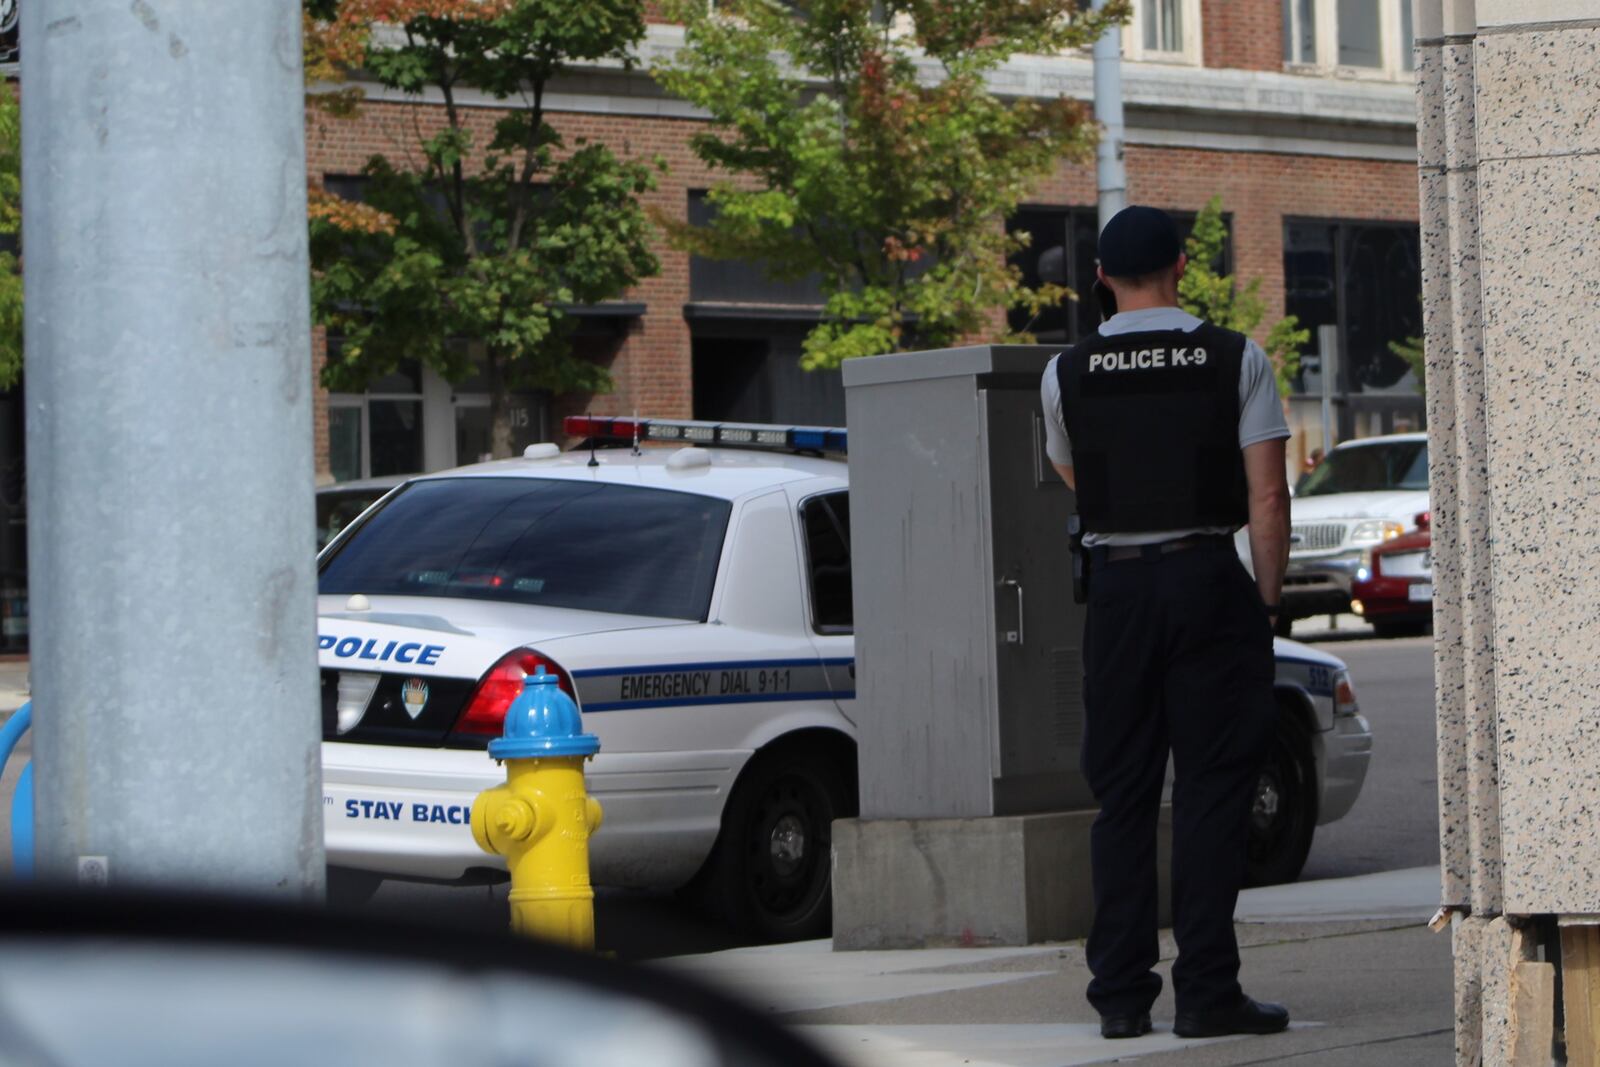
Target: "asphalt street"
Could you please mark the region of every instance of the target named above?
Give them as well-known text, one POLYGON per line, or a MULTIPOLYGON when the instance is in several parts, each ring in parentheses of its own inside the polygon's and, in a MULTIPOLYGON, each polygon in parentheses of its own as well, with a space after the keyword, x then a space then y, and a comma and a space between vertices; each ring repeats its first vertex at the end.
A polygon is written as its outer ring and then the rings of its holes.
POLYGON ((1431 638, 1326 640, 1314 645, 1345 660, 1351 671, 1362 711, 1374 731, 1374 751, 1368 777, 1356 805, 1345 818, 1318 829, 1302 880, 1343 877, 1435 864, 1438 859, 1437 818, 1437 774, 1431 638))

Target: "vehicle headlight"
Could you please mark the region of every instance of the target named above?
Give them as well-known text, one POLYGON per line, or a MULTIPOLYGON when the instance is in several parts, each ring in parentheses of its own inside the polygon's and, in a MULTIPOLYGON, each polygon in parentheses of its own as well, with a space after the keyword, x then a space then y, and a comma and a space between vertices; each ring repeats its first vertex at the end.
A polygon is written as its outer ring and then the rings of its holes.
POLYGON ((1373 557, 1370 549, 1364 549, 1361 554, 1359 566, 1354 580, 1363 582, 1369 580, 1373 573, 1373 557))
POLYGON ((1334 715, 1350 716, 1359 713, 1359 705, 1348 669, 1340 669, 1333 675, 1334 701, 1334 715))
POLYGON ((1400 523, 1387 520, 1367 520, 1355 524, 1351 534, 1351 544, 1377 544, 1399 536, 1404 532, 1404 528, 1400 523))

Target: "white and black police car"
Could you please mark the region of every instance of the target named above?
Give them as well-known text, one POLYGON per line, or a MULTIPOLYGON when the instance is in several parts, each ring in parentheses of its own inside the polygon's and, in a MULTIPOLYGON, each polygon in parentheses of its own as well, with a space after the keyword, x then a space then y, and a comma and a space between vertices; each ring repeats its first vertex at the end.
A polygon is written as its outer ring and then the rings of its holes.
MULTIPOLYGON (((552 445, 533 445, 524 456, 416 478, 392 490, 341 532, 319 555, 319 641, 322 682, 324 801, 331 892, 350 897, 371 891, 382 878, 471 882, 505 877, 470 836, 470 804, 504 775, 485 753, 525 675, 544 667, 576 701, 603 747, 588 769, 589 790, 605 807, 605 827, 590 843, 596 885, 655 889, 692 888, 743 933, 769 941, 824 936, 830 923, 830 823, 856 812, 855 718, 848 489, 844 430, 584 416, 567 419, 566 432, 591 446, 564 453, 552 445)), ((1348 812, 1364 780, 1372 740, 1341 661, 1317 651, 1280 640, 1276 675, 1285 718, 1256 795, 1251 872, 1257 882, 1293 879, 1304 862, 1314 827, 1348 812)))

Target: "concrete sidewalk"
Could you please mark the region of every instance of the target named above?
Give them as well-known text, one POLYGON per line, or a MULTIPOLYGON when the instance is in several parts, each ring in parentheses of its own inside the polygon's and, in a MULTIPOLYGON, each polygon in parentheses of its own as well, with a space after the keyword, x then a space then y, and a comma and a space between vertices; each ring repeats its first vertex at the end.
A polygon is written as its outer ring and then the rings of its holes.
MULTIPOLYGON (((1143 1038, 1112 1043, 1099 1038, 1097 1017, 1082 996, 1088 977, 1081 942, 1019 948, 834 953, 827 942, 742 949, 662 961, 725 988, 781 1018, 851 1067, 1054 1067, 1134 1059, 1197 1065, 1236 1065, 1291 1061, 1298 1065, 1453 1065, 1451 944, 1447 933, 1433 934, 1424 924, 1438 902, 1438 874, 1432 867, 1385 874, 1248 891, 1237 912, 1246 990, 1259 998, 1287 1002, 1295 1022, 1287 1034, 1200 1042, 1178 1039, 1171 1032, 1173 1008, 1169 986, 1155 1006, 1156 1033, 1143 1038)), ((1175 947, 1164 933, 1161 972, 1167 977, 1175 947)))

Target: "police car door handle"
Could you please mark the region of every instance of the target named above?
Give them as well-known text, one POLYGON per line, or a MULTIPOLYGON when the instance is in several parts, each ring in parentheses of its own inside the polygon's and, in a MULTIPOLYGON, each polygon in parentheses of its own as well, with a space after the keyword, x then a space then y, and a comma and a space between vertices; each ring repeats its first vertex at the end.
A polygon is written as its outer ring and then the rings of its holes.
POLYGON ((1013 578, 1006 578, 1000 583, 1002 587, 1010 587, 1014 589, 1016 597, 1016 629, 1004 631, 1004 636, 1007 644, 1023 645, 1025 640, 1024 619, 1025 600, 1023 588, 1020 582, 1013 578))

